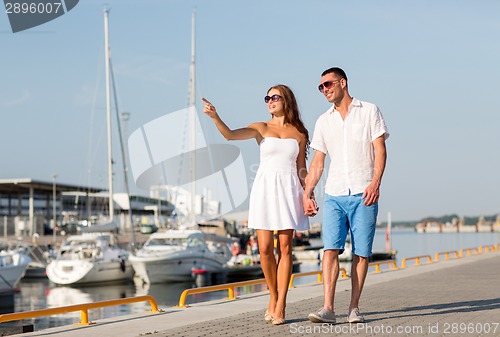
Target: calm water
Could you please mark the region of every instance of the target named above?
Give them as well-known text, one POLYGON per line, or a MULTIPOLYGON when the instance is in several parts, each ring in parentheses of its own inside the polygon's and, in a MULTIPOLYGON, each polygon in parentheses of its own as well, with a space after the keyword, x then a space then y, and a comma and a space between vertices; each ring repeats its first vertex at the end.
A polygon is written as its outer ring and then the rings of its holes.
MULTIPOLYGON (((23 280, 20 285, 21 292, 15 296, 15 312, 28 311, 75 304, 101 301, 120 298, 147 295, 153 296, 156 300, 159 308, 167 308, 176 305, 183 290, 196 286, 192 283, 185 283, 163 284, 138 286, 134 284, 116 284, 103 286, 83 287, 56 287, 46 279, 42 280, 23 280)), ((495 244, 500 242, 500 233, 468 233, 418 234, 413 231, 392 231, 392 249, 397 250, 397 262, 399 266, 402 258, 428 254, 432 256, 437 252, 449 251, 495 244)), ((150 310, 149 302, 132 304, 89 310, 89 319, 94 320, 150 310)), ((36 330, 75 323, 80 321, 80 312, 44 317, 24 322, 26 324, 34 324, 36 330)), ((187 299, 187 304, 191 303, 227 297, 227 291, 190 295, 187 299)), ((385 250, 385 232, 381 231, 376 233, 374 245, 374 251, 385 250)), ((236 295, 257 291, 265 290, 265 285, 260 285, 236 289, 236 295)), ((317 262, 302 262, 301 272, 316 270, 321 268, 317 262)), ((296 284, 310 283, 315 281, 316 277, 297 278, 296 284)), ((342 264, 343 267, 349 270, 349 264, 342 264)))

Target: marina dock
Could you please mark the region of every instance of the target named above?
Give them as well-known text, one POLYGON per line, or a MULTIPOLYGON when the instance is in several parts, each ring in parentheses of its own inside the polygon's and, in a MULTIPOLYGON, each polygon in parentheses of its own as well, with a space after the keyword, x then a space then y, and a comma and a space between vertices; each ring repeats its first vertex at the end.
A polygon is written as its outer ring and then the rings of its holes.
POLYGON ((164 312, 128 315, 100 320, 91 325, 82 326, 72 325, 26 333, 21 336, 56 337, 105 337, 118 336, 122 337, 211 336, 338 336, 342 335, 379 336, 498 336, 500 332, 500 251, 486 253, 411 266, 397 270, 389 270, 379 273, 369 272, 359 308, 367 321, 362 324, 348 324, 346 318, 350 294, 350 279, 340 279, 337 286, 335 304, 338 324, 332 325, 312 323, 307 318, 308 313, 318 310, 322 305, 322 284, 310 284, 297 286, 289 291, 287 303, 286 324, 277 327, 265 322, 263 316, 268 300, 268 292, 249 294, 232 301, 222 299, 194 304, 186 308, 163 307, 164 312))

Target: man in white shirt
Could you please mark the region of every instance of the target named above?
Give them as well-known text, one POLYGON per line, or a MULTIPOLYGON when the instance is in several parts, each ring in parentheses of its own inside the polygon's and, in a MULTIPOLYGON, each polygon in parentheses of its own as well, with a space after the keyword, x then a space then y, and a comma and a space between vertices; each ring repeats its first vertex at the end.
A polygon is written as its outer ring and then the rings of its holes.
POLYGON ((306 215, 313 216, 318 212, 313 192, 323 172, 326 155, 329 154, 331 161, 325 186, 324 213, 322 234, 324 243, 323 270, 324 304, 318 312, 309 314, 308 318, 313 322, 324 323, 335 323, 334 300, 336 283, 339 275, 339 265, 338 256, 343 252, 347 234, 350 229, 353 258, 351 274, 352 291, 347 320, 351 323, 365 322, 358 307, 368 268, 369 258, 372 254, 372 247, 378 210, 379 189, 386 162, 386 153, 385 140, 389 135, 382 114, 376 105, 358 100, 349 95, 346 72, 339 68, 331 68, 324 71, 318 89, 333 106, 318 118, 310 147, 314 149, 315 153, 307 176, 303 202, 306 215))

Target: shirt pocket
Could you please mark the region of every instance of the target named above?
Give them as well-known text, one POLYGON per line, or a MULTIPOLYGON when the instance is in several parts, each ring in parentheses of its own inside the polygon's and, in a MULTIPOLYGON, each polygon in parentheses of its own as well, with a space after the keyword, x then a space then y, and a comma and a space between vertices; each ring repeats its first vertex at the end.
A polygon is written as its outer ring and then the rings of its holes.
POLYGON ((368 135, 368 129, 364 124, 358 123, 353 123, 352 126, 352 138, 357 141, 361 142, 365 141, 369 138, 368 135))

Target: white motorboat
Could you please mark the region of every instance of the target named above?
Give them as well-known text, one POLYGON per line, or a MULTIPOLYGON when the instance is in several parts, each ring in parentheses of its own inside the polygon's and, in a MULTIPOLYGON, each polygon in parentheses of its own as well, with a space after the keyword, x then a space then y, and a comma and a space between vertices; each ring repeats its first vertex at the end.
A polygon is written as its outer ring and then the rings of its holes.
POLYGON ((61 285, 71 285, 95 283, 125 281, 133 278, 133 269, 128 260, 129 252, 120 248, 115 245, 114 238, 111 233, 83 233, 79 235, 73 235, 68 238, 58 252, 57 257, 48 264, 46 270, 48 278, 54 283, 61 285))
POLYGON ((209 273, 214 273, 221 272, 224 268, 225 263, 232 257, 227 242, 219 241, 213 241, 214 237, 206 234, 199 230, 167 230, 169 231, 153 233, 141 248, 134 254, 130 255, 129 259, 135 271, 136 278, 145 283, 160 283, 165 282, 188 281, 192 280, 192 271, 202 269, 209 273))
POLYGON ((0 250, 0 292, 4 291, 8 291, 16 288, 20 279, 23 277, 26 271, 31 260, 29 256, 18 250, 0 250))

